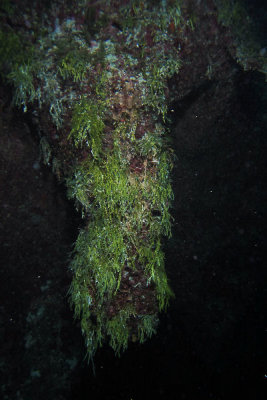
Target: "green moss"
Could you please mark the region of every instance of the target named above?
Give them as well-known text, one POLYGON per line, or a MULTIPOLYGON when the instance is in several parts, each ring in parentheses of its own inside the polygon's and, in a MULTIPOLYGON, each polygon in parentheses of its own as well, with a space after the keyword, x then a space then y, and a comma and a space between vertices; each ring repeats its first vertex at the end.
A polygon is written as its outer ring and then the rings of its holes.
POLYGON ((0 63, 1 71, 3 68, 4 70, 6 65, 10 66, 11 65, 25 61, 24 55, 22 51, 22 44, 20 39, 19 36, 12 31, 6 32, 2 30, 0 30, 0 63))
POLYGON ((108 81, 107 71, 103 71, 98 78, 94 88, 96 97, 97 100, 103 102, 105 105, 105 107, 108 107, 110 104, 107 91, 108 81))
POLYGON ((135 317, 135 312, 131 307, 127 307, 119 312, 117 315, 107 322, 107 333, 110 338, 109 342, 114 351, 116 355, 120 355, 121 351, 127 350, 130 331, 129 332, 128 322, 131 317, 135 317))
POLYGON ((156 329, 155 328, 157 324, 158 321, 155 315, 144 315, 146 316, 142 316, 141 319, 140 323, 138 327, 138 338, 140 342, 140 343, 144 343, 146 339, 147 338, 151 338, 152 335, 156 333, 156 329))
MULTIPOLYGON (((158 125, 154 140, 151 133, 139 141, 131 139, 132 134, 126 124, 119 124, 113 133, 113 147, 99 158, 92 157, 75 167, 73 175, 67 180, 68 191, 69 197, 74 198, 77 205, 82 207, 84 216, 89 216, 90 222, 86 229, 81 231, 76 242, 71 267, 74 275, 71 290, 71 297, 75 310, 75 315, 81 317, 83 330, 86 340, 88 352, 100 345, 103 335, 110 335, 110 344, 116 353, 126 349, 130 333, 127 321, 134 317, 136 312, 132 308, 129 315, 124 309, 111 319, 107 318, 104 311, 107 301, 111 301, 119 289, 124 265, 134 268, 139 264, 144 266, 144 272, 147 278, 147 282, 155 285, 159 307, 160 311, 168 305, 169 299, 173 294, 168 285, 164 267, 164 256, 162 250, 161 235, 170 235, 171 221, 169 206, 173 196, 169 180, 169 175, 171 167, 170 158, 166 152, 162 150, 163 144, 163 130, 158 125), (145 155, 157 164, 157 172, 152 174, 144 171, 142 179, 131 174, 129 164, 123 155, 130 143, 138 154, 145 155), (89 320, 91 315, 88 309, 96 316, 101 315, 93 325, 89 320), (147 238, 142 240, 142 228, 146 226, 147 238), (154 145, 149 147, 153 140, 154 145)), ((147 320, 139 317, 140 332, 139 336, 143 342, 146 335, 151 335, 154 331, 153 317, 147 320)))
POLYGON ((59 67, 59 71, 64 80, 68 78, 73 79, 75 83, 76 82, 83 80, 85 78, 88 66, 88 62, 85 61, 81 56, 74 53, 70 53, 65 56, 61 62, 61 66, 59 67))
POLYGON ((33 68, 31 64, 23 64, 21 65, 16 65, 8 75, 8 78, 16 88, 14 99, 14 103, 19 106, 23 106, 24 111, 27 112, 27 104, 32 103, 36 97, 36 93, 35 88, 33 82, 33 74, 32 70, 33 68))
POLYGON ((105 48, 103 43, 101 42, 98 48, 93 52, 88 52, 88 46, 84 44, 83 40, 80 38, 81 34, 71 37, 68 36, 61 38, 56 42, 56 47, 54 51, 55 58, 57 63, 59 67, 59 72, 64 80, 68 79, 70 81, 79 82, 84 80, 89 75, 91 68, 98 63, 103 63, 105 58, 105 48))
POLYGON ((19 106, 23 106, 25 111, 27 110, 27 103, 31 103, 35 98, 35 90, 33 82, 34 74, 36 70, 34 63, 34 50, 32 45, 25 42, 14 32, 12 30, 8 31, 4 31, 0 30, 0 73, 4 79, 5 79, 15 87, 14 103, 19 106))
POLYGON ((168 59, 165 55, 158 60, 153 60, 152 69, 147 69, 144 73, 148 87, 148 91, 147 96, 144 98, 143 103, 144 105, 153 109, 153 111, 162 116, 164 123, 166 116, 167 112, 166 91, 167 84, 167 80, 175 74, 178 73, 181 65, 181 63, 177 55, 168 54, 168 59))
POLYGON ((103 115, 101 104, 88 99, 84 97, 80 102, 75 105, 73 113, 72 122, 72 128, 70 134, 74 141, 75 147, 80 147, 84 144, 90 148, 92 154, 95 158, 99 157, 101 151, 102 141, 102 133, 104 128, 103 115))
POLYGON ((119 289, 121 269, 125 262, 127 251, 120 226, 110 225, 97 221, 88 227, 88 230, 81 231, 75 246, 75 256, 71 265, 74 275, 70 290, 71 297, 71 301, 74 307, 74 311, 75 317, 81 318, 81 323, 82 331, 85 337, 89 359, 93 355, 96 348, 102 344, 102 340, 106 335, 110 335, 110 344, 118 354, 121 345, 125 350, 128 342, 128 331, 125 324, 128 317, 126 315, 124 310, 117 316, 111 320, 108 320, 104 312, 104 305, 114 294, 119 289), (95 324, 91 320, 91 310, 94 310, 92 315, 96 318, 95 324))
POLYGON ((238 0, 227 1, 225 0, 214 0, 218 9, 218 20, 224 25, 229 28, 233 35, 233 39, 236 46, 236 59, 242 66, 246 70, 252 69, 257 70, 265 74, 265 77, 267 81, 267 58, 265 54, 261 55, 261 50, 264 46, 264 42, 261 43, 261 34, 257 25, 257 22, 252 19, 249 13, 245 3, 238 0))
POLYGON ((136 1, 121 13, 128 17, 127 24, 122 23, 127 37, 124 54, 122 46, 111 39, 104 41, 98 31, 105 20, 98 19, 94 7, 89 8, 85 19, 93 25, 86 27, 87 32, 60 31, 37 41, 32 56, 20 59, 15 54, 21 46, 20 40, 12 34, 9 38, 10 48, 9 78, 15 88, 15 102, 26 110, 28 104, 32 103, 49 111, 53 123, 64 131, 59 133, 60 139, 53 149, 43 137, 41 144, 44 160, 51 165, 57 176, 63 175, 68 189, 68 197, 74 200, 84 219, 84 228, 80 230, 72 255, 71 269, 73 278, 69 293, 75 317, 80 319, 89 358, 93 356, 97 348, 108 338, 110 345, 117 354, 126 349, 133 336, 142 343, 156 331, 157 310, 164 310, 173 294, 168 284, 164 266, 164 254, 162 250, 162 236, 171 236, 171 216, 169 210, 173 195, 170 180, 172 157, 166 141, 167 131, 158 121, 166 120, 167 107, 166 90, 168 79, 180 70, 180 61, 176 49, 165 51, 165 45, 170 40, 168 30, 171 21, 177 26, 182 23, 179 2, 159 2, 159 7, 136 1), (154 30, 155 49, 146 54, 146 28, 151 19, 155 23, 154 30), (136 130, 139 123, 147 121, 153 127, 139 139, 136 130), (149 309, 140 302, 138 290, 149 291, 151 295, 144 299, 151 302, 149 309), (131 53, 138 43, 143 43, 142 62, 131 53), (73 154, 73 160, 69 163, 64 161, 66 143, 62 144, 67 135, 69 140, 68 161, 73 154), (121 288, 128 282, 129 302, 121 288), (131 275, 132 281, 126 281, 124 275, 125 271, 131 275), (135 273, 141 281, 131 285, 135 273), (92 36, 96 38, 94 46, 88 46, 92 36), (70 129, 66 136, 65 130, 71 117, 70 129), (132 32, 128 31, 130 25, 132 32))
POLYGON ((168 284, 166 275, 164 267, 164 253, 162 252, 160 239, 154 241, 150 241, 149 245, 143 247, 142 243, 138 249, 138 259, 145 267, 146 274, 148 278, 148 282, 153 282, 156 286, 157 296, 159 304, 159 309, 164 310, 168 306, 170 297, 172 297, 173 293, 168 284))
POLYGON ((57 78, 57 74, 53 70, 51 66, 53 60, 45 55, 47 49, 32 45, 18 37, 13 31, 5 32, 0 31, 0 72, 5 80, 12 84, 14 88, 13 104, 20 107, 26 112, 30 104, 37 103, 41 109, 43 104, 49 107, 50 114, 57 127, 61 126, 63 111, 63 100, 61 97, 60 85, 57 78))
MULTIPOLYGON (((90 276, 96 287, 97 291, 96 297, 99 304, 103 303, 104 296, 110 297, 118 289, 120 282, 121 271, 127 258, 127 248, 124 242, 123 233, 120 228, 119 224, 108 225, 103 221, 94 221, 87 230, 80 233, 77 244, 75 247, 77 257, 73 265, 76 270, 86 272, 90 276)), ((89 287, 92 287, 91 283, 89 287)))
POLYGON ((96 319, 94 324, 92 317, 91 309, 94 304, 94 302, 89 292, 88 288, 91 283, 90 279, 88 279, 88 273, 83 273, 83 271, 77 268, 71 284, 69 292, 70 294, 70 301, 74 309, 74 317, 80 320, 81 327, 82 333, 84 336, 87 349, 87 354, 90 360, 96 351, 97 347, 101 346, 105 335, 103 329, 105 325, 103 321, 103 315, 100 310, 95 317, 96 319))
POLYGON ((148 131, 144 135, 140 140, 136 142, 136 152, 142 156, 145 157, 152 156, 156 163, 157 159, 156 157, 159 155, 164 143, 164 131, 161 126, 157 123, 156 128, 153 132, 148 131))
MULTIPOLYGON (((124 265, 133 266, 139 263, 144 266, 148 282, 154 282, 160 310, 165 309, 172 293, 168 285, 164 267, 164 256, 162 251, 160 238, 162 234, 170 234, 170 216, 167 203, 171 200, 172 194, 168 179, 168 172, 167 154, 161 153, 159 160, 162 164, 157 176, 147 178, 147 184, 141 184, 137 180, 133 182, 129 179, 129 169, 121 162, 115 149, 108 154, 104 159, 87 162, 76 168, 74 179, 67 183, 71 197, 75 197, 90 217, 91 221, 87 228, 80 233, 76 242, 73 261, 71 266, 74 274, 71 292, 72 302, 75 308, 75 316, 81 315, 83 330, 86 337, 86 343, 91 343, 91 348, 95 349, 100 343, 98 331, 110 336, 110 344, 117 354, 126 348, 129 338, 129 329, 127 323, 130 316, 123 310, 111 320, 103 317, 103 310, 107 301, 114 297, 120 286, 122 272, 124 265), (95 326, 88 322, 90 305, 94 311, 96 305, 102 317, 95 326), (147 226, 148 232, 147 241, 139 239, 138 232, 141 232, 144 222, 147 226), (152 211, 156 208, 161 209, 160 215, 153 216, 152 211), (133 246, 137 249, 133 254, 132 250, 133 246), (163 187, 161 180, 165 180, 163 187), (93 301, 90 293, 93 293, 93 301)), ((146 334, 151 335, 154 331, 152 322, 143 326, 140 319, 140 337, 143 341, 146 334)), ((133 310, 130 315, 135 315, 133 310)))

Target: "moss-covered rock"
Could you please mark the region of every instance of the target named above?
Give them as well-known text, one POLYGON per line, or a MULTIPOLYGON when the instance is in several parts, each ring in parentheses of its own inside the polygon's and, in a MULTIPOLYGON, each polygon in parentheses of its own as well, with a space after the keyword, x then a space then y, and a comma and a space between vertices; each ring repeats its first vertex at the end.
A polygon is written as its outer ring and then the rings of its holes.
MULTIPOLYGON (((178 79, 181 69, 188 70, 186 78, 190 75, 190 57, 199 50, 188 46, 188 35, 198 35, 200 22, 199 2, 169 1, 130 2, 112 1, 91 6, 80 0, 73 11, 72 1, 41 5, 37 1, 31 9, 26 0, 24 14, 14 13, 14 8, 21 12, 21 5, 17 4, 9 8, 7 2, 1 13, 2 21, 0 55, 4 55, 0 65, 2 76, 14 87, 14 103, 31 113, 40 137, 44 161, 50 164, 58 178, 66 184, 69 198, 73 199, 85 220, 74 247, 70 268, 74 277, 69 292, 75 316, 80 318, 89 358, 93 356, 98 346, 107 340, 117 354, 126 349, 129 340, 142 342, 156 331, 158 313, 166 308, 172 295, 164 268, 163 237, 171 235, 171 216, 169 211, 173 197, 170 177, 173 161, 173 154, 168 138, 168 107, 171 100, 168 83, 178 79)), ((205 62, 201 58, 199 75, 191 75, 195 83, 212 80, 221 67, 221 63, 205 62)), ((221 19, 227 22, 229 15, 223 2, 217 2, 221 19)), ((179 85, 183 94, 193 83, 186 80, 179 85)), ((215 18, 208 34, 220 32, 215 18)), ((235 7, 229 14, 235 20, 239 14, 235 7)))

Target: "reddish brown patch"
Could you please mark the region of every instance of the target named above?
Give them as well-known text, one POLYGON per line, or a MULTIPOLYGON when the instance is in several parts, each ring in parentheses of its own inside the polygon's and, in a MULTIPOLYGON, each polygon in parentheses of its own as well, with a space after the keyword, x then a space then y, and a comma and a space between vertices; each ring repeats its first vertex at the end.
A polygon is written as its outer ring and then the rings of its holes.
POLYGON ((175 24, 173 20, 171 20, 171 21, 168 28, 168 32, 171 34, 175 33, 176 29, 175 24))
POLYGON ((131 159, 130 166, 130 170, 136 173, 142 173, 144 169, 144 165, 143 161, 138 158, 135 157, 131 159))

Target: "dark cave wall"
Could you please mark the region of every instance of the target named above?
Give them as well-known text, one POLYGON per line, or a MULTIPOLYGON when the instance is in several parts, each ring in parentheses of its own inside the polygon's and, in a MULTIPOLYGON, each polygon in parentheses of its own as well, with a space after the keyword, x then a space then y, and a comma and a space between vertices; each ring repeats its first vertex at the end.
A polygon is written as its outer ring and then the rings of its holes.
POLYGON ((50 169, 44 166, 40 158, 39 140, 36 132, 32 131, 28 120, 19 110, 12 110, 10 106, 9 91, 8 86, 0 85, 0 102, 2 106, 0 120, 0 279, 1 286, 0 295, 0 336, 1 340, 0 361, 0 398, 5 399, 64 399, 70 389, 70 378, 81 354, 80 350, 81 346, 80 331, 75 329, 67 299, 67 295, 71 278, 68 272, 69 254, 77 232, 78 221, 71 204, 67 203, 65 190, 57 181, 50 169))
POLYGON ((229 396, 242 384, 245 398, 256 393, 259 399, 263 398, 265 366, 262 351, 264 347, 264 322, 265 316, 264 305, 266 297, 264 263, 266 233, 265 226, 266 211, 263 199, 266 195, 265 153, 266 145, 265 129, 267 116, 261 113, 261 105, 266 103, 266 96, 263 76, 256 73, 245 73, 237 70, 229 85, 214 82, 209 88, 185 103, 176 104, 177 111, 183 109, 183 116, 179 117, 175 129, 174 137, 177 160, 175 172, 173 176, 175 192, 174 212, 175 218, 174 235, 168 248, 167 257, 169 261, 170 277, 175 289, 176 299, 171 312, 174 319, 178 316, 184 332, 188 335, 192 349, 207 367, 215 382, 215 390, 229 396))

